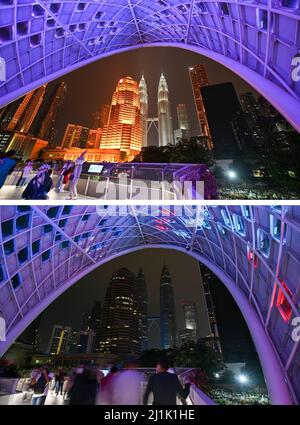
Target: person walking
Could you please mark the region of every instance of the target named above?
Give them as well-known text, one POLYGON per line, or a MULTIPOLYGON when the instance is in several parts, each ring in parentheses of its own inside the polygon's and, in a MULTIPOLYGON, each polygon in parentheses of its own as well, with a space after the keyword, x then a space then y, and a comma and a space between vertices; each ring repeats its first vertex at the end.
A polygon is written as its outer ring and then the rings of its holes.
POLYGON ((15 166, 16 162, 15 158, 16 154, 16 150, 11 150, 2 155, 0 161, 0 189, 2 188, 9 173, 15 166))
POLYGON ((60 395, 63 395, 63 387, 65 378, 65 374, 62 370, 60 371, 59 372, 57 378, 55 391, 56 395, 57 396, 58 396, 60 392, 60 395))
POLYGON ((22 199, 48 199, 48 193, 52 187, 52 181, 51 177, 52 171, 48 165, 40 167, 37 175, 29 182, 22 195, 22 199))
POLYGON ((74 382, 68 394, 69 396, 69 405, 94 405, 96 400, 97 393, 99 388, 95 371, 92 369, 85 367, 81 373, 77 374, 75 378, 74 382))
POLYGON ((68 200, 76 200, 78 196, 77 191, 77 184, 80 178, 80 177, 82 170, 83 165, 85 161, 85 155, 87 151, 84 151, 75 161, 75 166, 73 171, 70 177, 70 181, 69 190, 70 192, 68 200))
POLYGON ((16 185, 17 186, 23 186, 26 184, 27 180, 31 173, 33 168, 33 164, 32 161, 28 160, 25 164, 20 177, 16 185))
POLYGON ((55 191, 58 193, 62 193, 65 185, 69 182, 70 176, 74 168, 74 164, 70 161, 66 161, 63 165, 63 166, 60 172, 59 177, 56 184, 55 191))
POLYGON ((44 405, 46 400, 49 389, 49 387, 50 383, 54 376, 54 374, 49 371, 47 367, 43 367, 32 376, 31 385, 33 392, 31 403, 33 405, 44 405))
POLYGON ((148 400, 150 393, 153 393, 154 400, 153 401, 153 405, 176 405, 176 400, 177 396, 185 399, 188 397, 190 389, 190 384, 186 383, 184 389, 181 384, 176 374, 168 372, 169 366, 167 359, 162 359, 157 363, 156 370, 156 374, 152 375, 149 380, 147 386, 144 396, 144 405, 148 405, 148 400))

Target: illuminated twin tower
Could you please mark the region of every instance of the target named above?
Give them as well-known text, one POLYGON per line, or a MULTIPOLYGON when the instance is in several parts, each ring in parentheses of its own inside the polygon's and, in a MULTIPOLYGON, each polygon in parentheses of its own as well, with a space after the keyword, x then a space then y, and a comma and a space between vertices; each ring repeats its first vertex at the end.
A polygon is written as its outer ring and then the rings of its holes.
POLYGON ((168 86, 165 78, 163 74, 161 75, 158 87, 158 118, 148 118, 148 101, 147 86, 143 75, 139 83, 140 103, 141 110, 142 132, 142 146, 147 147, 148 123, 153 121, 158 122, 159 146, 165 146, 169 144, 174 144, 174 140, 173 129, 168 86))

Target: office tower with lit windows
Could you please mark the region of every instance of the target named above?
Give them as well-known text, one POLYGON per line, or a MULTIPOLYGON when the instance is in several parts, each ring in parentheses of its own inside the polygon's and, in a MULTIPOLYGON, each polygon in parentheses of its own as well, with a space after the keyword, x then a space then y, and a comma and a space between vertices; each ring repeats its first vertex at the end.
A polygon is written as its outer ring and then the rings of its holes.
POLYGON ((60 325, 54 325, 52 331, 49 347, 49 354, 53 355, 57 355, 65 353, 68 353, 70 348, 70 338, 71 340, 72 331, 71 327, 60 325))
POLYGON ((162 73, 161 75, 158 88, 158 120, 159 142, 159 146, 165 146, 169 144, 174 144, 174 138, 172 120, 171 110, 169 98, 169 89, 165 77, 162 73))
POLYGON ((103 149, 116 149, 121 151, 126 156, 130 156, 136 152, 137 153, 141 150, 142 142, 142 134, 141 113, 139 87, 138 83, 130 77, 119 79, 115 92, 113 93, 108 122, 103 129, 100 148, 103 149))
POLYGON ((53 87, 47 87, 43 102, 39 110, 34 123, 29 131, 33 134, 44 140, 47 140, 50 146, 55 146, 55 130, 56 122, 58 115, 60 109, 65 99, 66 93, 66 83, 62 82, 57 84, 53 87))
POLYGON ((142 269, 140 269, 137 274, 135 280, 136 292, 138 307, 139 327, 139 331, 141 343, 141 351, 148 350, 148 302, 147 287, 144 273, 142 269))
POLYGON ((174 131, 175 142, 177 142, 180 140, 189 138, 189 132, 190 128, 189 123, 187 112, 187 109, 185 104, 178 104, 177 107, 177 111, 178 127, 179 128, 174 131))
POLYGON ((212 296, 210 286, 216 284, 218 278, 207 267, 202 264, 199 265, 201 274, 207 310, 212 339, 212 346, 216 352, 222 353, 222 351, 216 316, 215 312, 215 308, 212 296))
POLYGON ((189 72, 192 88, 196 110, 197 111, 198 121, 200 129, 200 136, 206 136, 208 141, 207 143, 207 147, 210 151, 213 147, 213 143, 208 121, 205 108, 202 97, 201 87, 205 87, 209 85, 209 83, 205 67, 201 64, 197 64, 189 68, 189 72))
POLYGON ((147 87, 146 82, 144 76, 142 76, 142 77, 139 84, 140 102, 141 112, 142 132, 142 147, 147 147, 148 126, 148 121, 147 123, 148 115, 148 100, 147 87))
POLYGON ((69 123, 71 124, 68 124, 64 133, 63 139, 61 143, 61 147, 64 148, 75 148, 73 147, 85 149, 86 147, 89 134, 89 128, 84 127, 80 125, 73 124, 69 123))
POLYGON ((105 104, 101 106, 100 110, 93 113, 92 116, 92 129, 94 129, 103 128, 107 123, 109 118, 110 106, 111 105, 105 104))
POLYGON ((135 284, 135 275, 126 268, 122 268, 113 273, 108 287, 106 293, 103 310, 100 347, 100 352, 105 353, 109 353, 119 355, 124 357, 129 356, 138 356, 141 351, 141 340, 139 330, 139 321, 137 295, 135 284))
POLYGON ((205 108, 210 129, 214 142, 213 150, 216 159, 231 159, 236 157, 239 152, 251 149, 253 142, 250 130, 247 125, 239 99, 232 83, 228 82, 214 85, 205 86, 201 88, 202 97, 205 108))
POLYGON ((161 339, 161 349, 167 349, 176 345, 176 316, 174 298, 173 286, 171 277, 168 269, 166 265, 164 265, 161 273, 160 284, 160 317, 161 339))
POLYGON ((41 322, 42 314, 40 314, 26 329, 17 339, 17 342, 31 346, 31 352, 34 353, 37 351, 39 344, 40 340, 39 335, 39 327, 41 322))

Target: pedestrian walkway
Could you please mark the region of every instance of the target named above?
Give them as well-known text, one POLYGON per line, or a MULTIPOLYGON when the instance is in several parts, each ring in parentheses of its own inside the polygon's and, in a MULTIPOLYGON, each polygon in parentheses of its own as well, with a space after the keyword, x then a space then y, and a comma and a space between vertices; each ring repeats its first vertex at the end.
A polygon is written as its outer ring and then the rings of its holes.
MULTIPOLYGON (((0 200, 21 200, 22 198, 22 194, 26 186, 22 187, 17 187, 14 185, 5 185, 1 188, 0 193, 0 200)), ((58 193, 53 189, 52 188, 48 194, 49 196, 49 200, 54 200, 63 201, 68 199, 69 197, 69 192, 67 191, 63 191, 62 193, 58 193)), ((94 198, 78 194, 78 199, 94 199, 94 198)))

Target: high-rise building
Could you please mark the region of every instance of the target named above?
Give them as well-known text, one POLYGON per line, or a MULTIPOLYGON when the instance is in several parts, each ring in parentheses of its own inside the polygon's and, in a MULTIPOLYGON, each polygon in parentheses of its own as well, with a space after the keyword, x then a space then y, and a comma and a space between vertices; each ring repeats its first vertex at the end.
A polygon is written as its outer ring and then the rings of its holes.
POLYGON ((71 123, 67 125, 61 144, 62 149, 63 148, 68 148, 75 147, 84 149, 86 147, 90 129, 80 125, 72 124, 71 123))
POLYGON ((263 130, 260 124, 260 115, 261 109, 259 104, 255 96, 252 92, 247 92, 239 96, 240 100, 245 117, 254 139, 257 144, 263 139, 263 130))
POLYGON ((159 146, 165 146, 169 144, 174 144, 174 138, 172 120, 171 110, 169 98, 169 92, 167 83, 165 78, 163 74, 161 74, 158 89, 158 119, 159 141, 159 146))
POLYGON ((95 301, 93 305, 93 307, 91 311, 87 316, 85 323, 85 324, 82 325, 82 331, 86 331, 91 330, 95 333, 92 349, 92 351, 97 352, 100 350, 101 330, 102 309, 101 302, 99 301, 95 301))
POLYGON ((167 349, 176 345, 176 316, 174 299, 173 286, 171 277, 168 269, 166 265, 164 265, 161 273, 160 284, 160 316, 161 338, 161 349, 167 349))
POLYGON ((222 351, 219 334, 213 299, 211 293, 211 288, 210 290, 211 285, 216 284, 217 277, 205 266, 201 263, 200 269, 204 291, 209 320, 209 323, 211 331, 211 335, 213 338, 212 345, 216 352, 222 353, 222 351))
POLYGON ((135 283, 135 277, 132 272, 125 268, 121 268, 113 274, 106 292, 103 311, 100 347, 100 352, 115 354, 123 356, 135 356, 140 354, 141 348, 141 344, 139 330, 139 323, 138 306, 135 283))
POLYGON ((53 328, 49 346, 49 354, 53 355, 57 355, 69 352, 69 348, 71 335, 72 331, 71 327, 60 325, 54 325, 53 328))
POLYGON ((188 340, 194 341, 195 342, 197 341, 198 331, 198 326, 197 315, 196 304, 193 302, 183 302, 182 305, 183 316, 184 322, 184 329, 180 330, 179 332, 179 336, 181 343, 182 344, 188 340))
POLYGON ((188 118, 186 105, 184 104, 178 104, 177 107, 178 128, 174 132, 175 143, 176 142, 183 139, 188 139, 190 134, 189 135, 189 130, 190 130, 188 118))
POLYGON ((148 98, 146 81, 145 80, 143 75, 142 77, 139 84, 140 103, 141 109, 142 132, 142 145, 143 147, 147 147, 148 126, 148 98))
POLYGON ((110 107, 110 105, 106 104, 105 104, 101 106, 100 110, 93 113, 92 116, 92 129, 96 129, 101 128, 103 129, 105 125, 107 125, 109 117, 110 107))
POLYGON ((145 277, 144 273, 142 269, 140 269, 137 274, 135 279, 136 291, 138 307, 139 327, 139 331, 141 342, 141 351, 148 349, 148 302, 147 289, 145 277))
POLYGON ((104 126, 101 141, 100 149, 117 149, 121 151, 126 155, 131 155, 133 151, 137 153, 141 150, 142 142, 142 134, 141 119, 140 102, 139 87, 137 82, 130 77, 128 77, 119 79, 115 92, 113 94, 110 110, 108 123, 104 126))
POLYGON ((90 353, 94 351, 94 345, 95 333, 93 330, 89 329, 90 330, 82 331, 78 332, 77 337, 77 341, 76 352, 79 353, 90 353))
POLYGON ((242 108, 232 83, 231 82, 201 87, 202 98, 205 108, 210 129, 214 143, 214 154, 217 159, 232 159, 241 151, 250 148, 252 144, 252 137, 243 114, 242 108), (234 127, 238 126, 238 131, 234 131, 234 127))
POLYGON ((22 334, 18 337, 17 342, 20 342, 24 344, 29 345, 32 347, 31 352, 33 353, 37 351, 39 344, 39 328, 42 316, 41 313, 26 329, 22 334))
POLYGON ((50 146, 55 146, 55 128, 59 110, 63 103, 65 99, 66 93, 66 83, 62 82, 57 84, 53 87, 47 87, 43 102, 40 108, 36 117, 35 124, 31 126, 30 133, 36 135, 43 140, 47 140, 50 146))
POLYGON ((23 97, 21 101, 17 100, 3 109, 1 115, 1 129, 11 131, 11 132, 16 131, 23 133, 29 133, 39 111, 44 98, 47 85, 42 85, 42 86, 28 93, 23 97))
POLYGON ((209 83, 205 67, 201 64, 197 64, 189 68, 189 73, 191 82, 195 105, 197 113, 200 130, 200 135, 207 137, 207 148, 211 150, 213 147, 213 143, 212 139, 208 120, 206 114, 206 112, 202 97, 201 88, 209 85, 209 83))
POLYGON ((103 132, 102 128, 99 128, 95 129, 90 129, 88 135, 86 143, 86 148, 89 149, 99 149, 100 144, 101 142, 102 132, 103 132))

